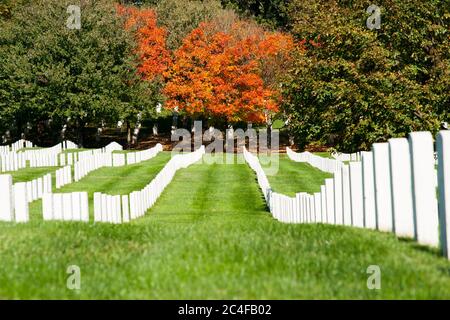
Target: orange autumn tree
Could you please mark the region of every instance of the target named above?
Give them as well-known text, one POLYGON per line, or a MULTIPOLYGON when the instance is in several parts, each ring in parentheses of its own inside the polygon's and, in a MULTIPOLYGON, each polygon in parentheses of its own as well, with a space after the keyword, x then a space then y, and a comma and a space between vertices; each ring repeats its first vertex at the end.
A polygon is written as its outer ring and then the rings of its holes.
POLYGON ((120 15, 125 17, 125 29, 130 30, 135 32, 137 44, 137 52, 140 58, 140 62, 138 67, 138 71, 142 76, 146 80, 152 81, 162 75, 168 68, 171 63, 171 57, 170 52, 166 46, 167 31, 163 28, 157 26, 157 17, 155 11, 151 9, 139 9, 133 6, 127 7, 118 4, 117 10, 120 15))
POLYGON ((168 99, 166 106, 170 108, 177 108, 192 116, 203 115, 224 119, 229 122, 245 121, 258 122, 263 122, 267 120, 267 113, 278 111, 279 97, 279 87, 275 85, 278 71, 275 67, 288 60, 289 52, 293 47, 293 41, 290 36, 279 33, 272 33, 264 31, 259 25, 232 17, 229 19, 215 19, 214 21, 202 23, 185 38, 181 47, 175 52, 174 63, 166 74, 167 82, 164 91, 168 99))

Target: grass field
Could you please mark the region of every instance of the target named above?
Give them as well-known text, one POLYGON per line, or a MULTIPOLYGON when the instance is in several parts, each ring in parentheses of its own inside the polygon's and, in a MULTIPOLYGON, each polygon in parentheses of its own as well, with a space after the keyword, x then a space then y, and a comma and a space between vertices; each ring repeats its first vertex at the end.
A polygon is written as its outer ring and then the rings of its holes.
MULTIPOLYGON (((393 235, 353 228, 321 225, 286 225, 273 220, 267 211, 253 173, 245 164, 196 164, 179 171, 156 204, 144 217, 124 225, 117 225, 70 222, 43 222, 36 216, 27 224, 0 223, 0 298, 93 298, 184 299, 207 298, 211 299, 236 298, 248 299, 271 298, 275 299, 320 298, 450 298, 450 263, 437 256, 436 252, 407 241, 396 239, 393 235), (366 268, 372 264, 380 265, 382 274, 381 290, 368 290, 366 268), (81 268, 81 290, 73 291, 66 288, 67 267, 74 264, 81 268)), ((64 191, 88 189, 114 193, 126 192, 146 184, 157 171, 156 167, 168 159, 168 153, 163 153, 156 158, 130 169, 126 167, 104 172, 98 170, 76 184, 67 186, 64 191)), ((280 169, 280 174, 270 181, 285 180, 286 174, 280 169)), ((292 169, 287 184, 301 171, 292 169)), ((281 168, 289 168, 288 164, 281 164, 281 168)))
POLYGON ((49 173, 55 174, 54 173, 55 171, 61 167, 43 167, 31 168, 27 167, 29 168, 18 170, 19 171, 6 172, 3 174, 9 174, 11 175, 13 179, 13 183, 30 181, 37 178, 41 177, 49 173))
MULTIPOLYGON (((289 159, 287 155, 283 154, 279 154, 279 169, 277 175, 267 175, 273 191, 291 196, 295 196, 296 193, 301 192, 307 192, 309 193, 320 192, 320 188, 326 178, 331 178, 332 175, 319 170, 304 162, 296 162, 289 159)), ((262 163, 263 169, 266 168, 263 160, 262 163)))

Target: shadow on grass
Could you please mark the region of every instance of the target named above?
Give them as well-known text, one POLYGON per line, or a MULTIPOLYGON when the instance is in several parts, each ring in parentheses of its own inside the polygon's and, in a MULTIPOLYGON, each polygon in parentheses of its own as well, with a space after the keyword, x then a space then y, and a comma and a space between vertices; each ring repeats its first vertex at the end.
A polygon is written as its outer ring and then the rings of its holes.
POLYGON ((429 247, 431 246, 424 245, 417 243, 415 239, 411 238, 403 237, 397 237, 397 238, 400 242, 404 242, 407 243, 415 249, 424 252, 428 253, 441 258, 443 257, 439 248, 429 247))

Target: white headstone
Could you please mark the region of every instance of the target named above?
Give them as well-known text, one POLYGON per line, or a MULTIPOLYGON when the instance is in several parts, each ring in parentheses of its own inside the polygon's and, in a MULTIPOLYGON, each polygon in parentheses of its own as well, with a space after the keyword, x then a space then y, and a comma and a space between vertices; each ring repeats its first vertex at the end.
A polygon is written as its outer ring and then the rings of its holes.
POLYGON ((102 221, 102 196, 100 192, 95 192, 93 196, 94 206, 94 222, 97 222, 102 221))
POLYGON ((328 218, 327 219, 327 214, 326 195, 326 190, 325 185, 321 185, 321 193, 320 191, 321 197, 321 220, 320 220, 322 223, 326 223, 328 218))
POLYGON ((71 199, 72 203, 72 220, 77 221, 81 221, 81 193, 79 192, 73 192, 71 193, 72 197, 71 199))
POLYGON ((26 183, 24 182, 19 182, 15 184, 14 185, 14 189, 15 211, 15 218, 16 222, 28 222, 29 220, 29 209, 28 205, 27 192, 26 183))
POLYGON ((37 199, 38 197, 38 186, 37 179, 35 179, 31 181, 32 183, 32 196, 31 198, 33 201, 37 199))
POLYGON ((343 198, 342 179, 342 175, 341 170, 334 172, 334 185, 333 183, 334 191, 334 196, 333 194, 334 199, 335 219, 335 223, 339 225, 343 225, 343 198))
POLYGON ((43 191, 43 178, 41 177, 37 179, 37 197, 38 199, 42 197, 43 191))
POLYGON ((413 238, 415 236, 414 229, 413 205, 412 192, 412 186, 411 167, 409 151, 409 145, 407 139, 403 138, 394 138, 389 140, 391 177, 392 195, 392 202, 394 221, 394 228, 396 235, 400 236, 413 238))
POLYGON ((372 146, 374 162, 374 175, 376 208, 379 230, 384 231, 392 232, 393 230, 392 198, 391 191, 391 176, 389 160, 390 157, 389 152, 389 143, 374 143, 372 146))
POLYGON ((334 199, 334 180, 331 178, 327 178, 329 179, 325 179, 326 198, 327 216, 328 220, 326 222, 330 224, 335 224, 335 220, 334 199))
POLYGON ((73 219, 72 210, 72 197, 71 193, 64 193, 63 195, 62 193, 63 205, 63 220, 68 221, 72 220, 73 219))
POLYGON ((53 195, 50 193, 44 193, 42 199, 43 221, 44 220, 52 220, 53 218, 53 195))
POLYGON ((373 163, 373 157, 371 152, 361 152, 362 163, 363 185, 363 201, 364 223, 364 227, 372 229, 376 229, 377 225, 375 202, 374 170, 373 163))
POLYGON ((57 194, 53 194, 53 219, 58 220, 62 220, 63 218, 63 199, 62 194, 58 193, 57 194))
POLYGON ((362 171, 362 167, 361 162, 350 162, 349 166, 350 180, 351 203, 352 213, 352 218, 353 226, 364 228, 363 203, 363 194, 362 171))
POLYGON ((81 221, 88 222, 89 220, 89 208, 88 197, 88 193, 86 192, 82 192, 80 193, 81 209, 81 221))
POLYGON ((413 207, 414 211, 416 236, 419 243, 426 245, 439 246, 438 221, 438 209, 436 193, 435 161, 434 158, 433 138, 430 132, 412 132, 409 136, 409 141, 411 156, 411 162, 413 177, 413 207))
POLYGON ((101 194, 101 221, 104 222, 108 222, 108 204, 107 195, 105 194, 101 194))
POLYGON ((351 204, 350 183, 349 166, 347 165, 343 165, 341 169, 342 194, 343 203, 342 208, 343 206, 343 221, 344 225, 350 226, 352 225, 351 204))
POLYGON ((14 198, 13 191, 12 176, 8 174, 4 175, 0 175, 0 221, 14 221, 14 198))
POLYGON ((315 211, 316 223, 320 223, 321 221, 321 197, 320 193, 314 193, 314 201, 315 211))
POLYGON ((441 246, 444 255, 450 260, 450 131, 441 131, 437 136, 436 144, 438 157, 438 168, 439 212, 439 222, 441 246))
POLYGON ((129 213, 128 196, 129 195, 123 195, 122 198, 122 214, 123 222, 125 222, 125 223, 130 221, 129 213))

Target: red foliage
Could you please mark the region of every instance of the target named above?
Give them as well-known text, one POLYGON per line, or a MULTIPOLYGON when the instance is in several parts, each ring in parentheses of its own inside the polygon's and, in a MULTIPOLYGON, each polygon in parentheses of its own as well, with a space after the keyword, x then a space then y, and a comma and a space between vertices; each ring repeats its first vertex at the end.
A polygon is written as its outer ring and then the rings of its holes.
POLYGON ((140 57, 140 63, 137 71, 147 80, 152 80, 156 77, 163 74, 168 68, 171 63, 170 51, 166 47, 166 39, 167 33, 165 29, 157 26, 157 20, 156 13, 151 9, 138 9, 134 7, 127 7, 118 5, 117 10, 120 15, 125 17, 125 29, 135 31, 137 43, 137 52, 140 57))
POLYGON ((286 59, 294 44, 290 36, 279 33, 268 33, 260 29, 255 32, 243 32, 244 23, 240 22, 234 23, 229 31, 213 31, 219 29, 210 22, 201 24, 186 37, 182 45, 175 53, 175 59, 174 63, 166 74, 168 79, 164 92, 168 98, 166 106, 171 109, 177 107, 191 115, 202 113, 210 116, 223 117, 232 122, 242 120, 256 122, 264 122, 266 112, 276 112, 278 108, 277 93, 279 87, 270 82, 270 76, 266 71, 277 66, 277 61, 286 59))

